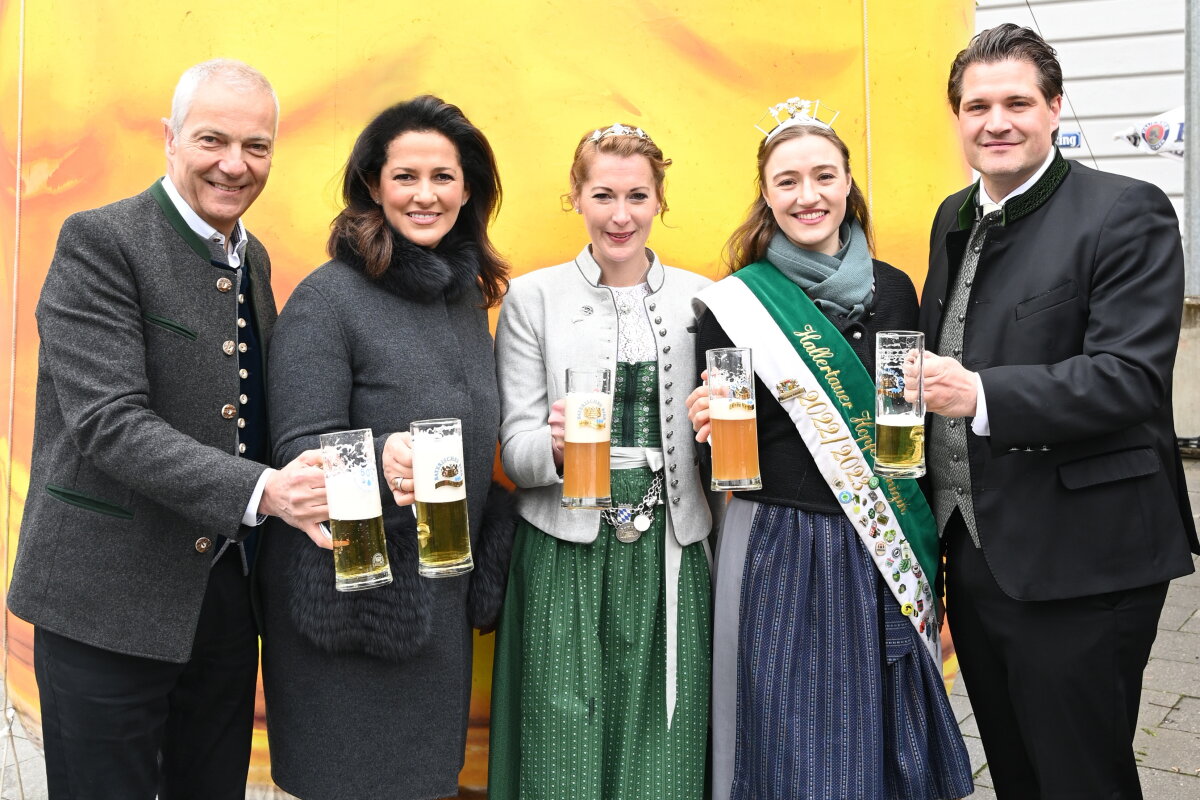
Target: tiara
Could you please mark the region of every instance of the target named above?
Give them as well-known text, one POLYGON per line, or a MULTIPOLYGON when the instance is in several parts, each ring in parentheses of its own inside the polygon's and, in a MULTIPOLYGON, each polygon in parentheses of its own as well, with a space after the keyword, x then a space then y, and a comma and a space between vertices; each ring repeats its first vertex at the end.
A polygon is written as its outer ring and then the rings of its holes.
POLYGON ((810 125, 830 130, 840 112, 821 107, 820 100, 810 100, 793 97, 768 109, 755 126, 759 131, 765 135, 767 143, 785 129, 798 125, 810 125), (821 115, 827 119, 820 119, 821 115))
POLYGON ((598 129, 593 132, 587 141, 594 142, 598 142, 607 137, 612 136, 634 136, 643 139, 649 140, 651 138, 640 128, 632 128, 619 123, 617 123, 604 130, 598 129))

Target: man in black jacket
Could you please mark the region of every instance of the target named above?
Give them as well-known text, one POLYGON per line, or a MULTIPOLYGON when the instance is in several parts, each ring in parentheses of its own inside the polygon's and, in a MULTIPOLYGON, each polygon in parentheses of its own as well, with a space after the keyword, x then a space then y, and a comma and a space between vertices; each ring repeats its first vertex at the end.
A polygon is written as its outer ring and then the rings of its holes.
POLYGON ((1029 29, 1006 24, 977 35, 950 69, 949 93, 966 157, 982 179, 943 202, 933 223, 929 272, 922 301, 921 326, 933 351, 924 364, 932 503, 947 553, 946 589, 949 621, 999 798, 1141 798, 1131 744, 1145 667, 1170 579, 1194 571, 1189 551, 1199 552, 1172 421, 1171 384, 1182 310, 1183 262, 1177 219, 1166 196, 1152 185, 1066 162, 1054 146, 1062 100, 1061 70, 1052 48, 1029 29))

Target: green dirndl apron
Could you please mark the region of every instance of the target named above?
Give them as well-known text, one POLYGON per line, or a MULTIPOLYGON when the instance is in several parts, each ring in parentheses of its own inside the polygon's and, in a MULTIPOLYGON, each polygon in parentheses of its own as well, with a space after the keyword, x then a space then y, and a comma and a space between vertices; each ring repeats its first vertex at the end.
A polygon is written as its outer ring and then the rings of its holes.
MULTIPOLYGON (((522 521, 517 530, 505 603, 498 629, 492 690, 489 789, 490 800, 649 800, 706 798, 705 771, 709 703, 711 635, 710 568, 701 543, 684 547, 679 575, 677 700, 669 730, 666 711, 666 614, 664 570, 665 505, 658 505, 650 528, 634 543, 619 542, 612 526, 602 521, 596 541, 586 544, 561 541, 522 521)), ((615 383, 612 441, 615 446, 660 447, 656 362, 619 363, 615 383)), ((654 476, 644 468, 612 471, 613 504, 637 504, 642 500, 654 476)))

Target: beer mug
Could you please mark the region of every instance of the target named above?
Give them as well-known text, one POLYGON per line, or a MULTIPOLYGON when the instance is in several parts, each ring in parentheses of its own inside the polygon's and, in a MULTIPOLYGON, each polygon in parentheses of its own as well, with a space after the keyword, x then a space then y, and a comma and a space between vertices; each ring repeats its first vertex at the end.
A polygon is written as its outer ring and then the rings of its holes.
POLYGON ((915 478, 925 475, 924 446, 924 428, 923 367, 924 333, 912 331, 883 331, 876 334, 875 473, 881 476, 897 478, 915 478), (904 375, 905 361, 916 356, 916 385, 906 387, 904 375), (905 388, 915 389, 915 399, 910 402, 905 397, 905 388))
POLYGON ((567 393, 565 400, 565 447, 563 471, 564 484, 561 505, 565 508, 586 509, 611 508, 610 469, 610 448, 612 401, 611 371, 606 368, 568 368, 566 372, 567 393))
POLYGON ((470 541, 461 420, 454 418, 413 421, 411 425, 414 492, 418 539, 419 574, 425 577, 448 577, 468 573, 474 568, 470 541))
POLYGON ((371 588, 391 583, 392 576, 388 560, 376 466, 373 435, 369 428, 321 435, 320 440, 330 521, 327 531, 333 541, 336 590, 346 592, 371 588))
POLYGON ((739 491, 758 490, 762 488, 758 453, 754 377, 751 350, 747 348, 719 348, 706 351, 708 377, 712 459, 712 475, 711 488, 715 491, 739 491))

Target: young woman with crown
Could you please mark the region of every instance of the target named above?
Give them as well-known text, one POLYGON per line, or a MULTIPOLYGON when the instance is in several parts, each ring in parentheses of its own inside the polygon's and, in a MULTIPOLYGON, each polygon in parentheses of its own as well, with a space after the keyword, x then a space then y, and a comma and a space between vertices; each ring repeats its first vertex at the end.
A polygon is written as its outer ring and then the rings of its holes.
POLYGON ((704 796, 708 725, 711 631, 709 554, 705 542, 713 526, 708 494, 698 475, 696 449, 683 405, 694 357, 695 319, 689 299, 710 280, 666 265, 645 245, 655 217, 667 209, 663 186, 668 159, 643 130, 618 125, 583 136, 570 169, 570 204, 583 218, 590 240, 574 260, 514 279, 498 319, 496 355, 501 404, 501 457, 505 471, 518 487, 519 522, 497 642, 492 697, 489 797, 493 800, 646 800, 664 798, 701 800, 704 796), (578 367, 608 368, 615 379, 610 462, 612 510, 563 509, 565 371, 578 367))
MULTIPOLYGON (((792 99, 770 110, 775 123, 757 149, 758 196, 725 248, 732 274, 698 294, 699 325, 696 355, 701 370, 707 348, 751 347, 754 360, 761 490, 732 493, 718 540, 714 619, 712 780, 714 800, 801 798, 808 800, 939 800, 962 797, 972 792, 970 764, 941 679, 932 579, 936 572, 937 544, 928 540, 930 514, 913 481, 881 480, 870 473, 875 332, 915 327, 918 300, 912 282, 902 271, 872 258, 871 224, 865 199, 850 173, 848 148, 811 102, 792 99)), ((708 441, 710 424, 707 388, 701 385, 686 401, 698 441, 708 441)))

